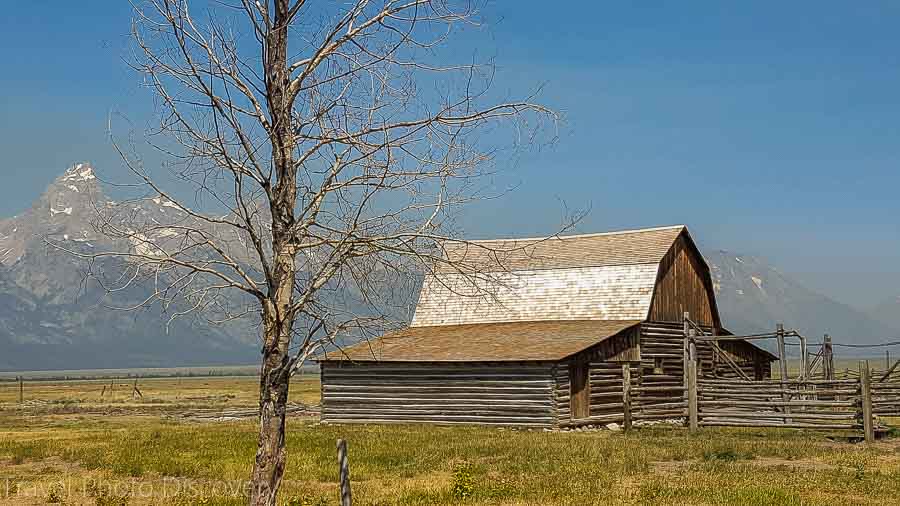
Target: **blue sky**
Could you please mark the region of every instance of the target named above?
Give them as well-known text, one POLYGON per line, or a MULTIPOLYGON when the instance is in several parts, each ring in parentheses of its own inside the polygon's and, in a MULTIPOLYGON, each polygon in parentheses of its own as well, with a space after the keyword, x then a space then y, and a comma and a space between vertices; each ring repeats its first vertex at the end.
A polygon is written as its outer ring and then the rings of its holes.
MULTIPOLYGON (((559 225, 563 206, 592 209, 579 230, 588 231, 686 223, 704 246, 760 255, 819 290, 861 308, 900 294, 900 170, 900 4, 893 2, 721 2, 560 2, 549 8, 546 2, 524 1, 491 3, 485 13, 490 28, 463 33, 458 52, 497 58, 496 91, 517 95, 543 84, 542 101, 566 115, 558 143, 511 166, 497 184, 517 187, 507 198, 472 208, 464 222, 473 237, 532 235, 552 232, 559 225)), ((90 159, 102 172, 119 166, 105 133, 109 113, 123 113, 139 124, 148 118, 153 104, 125 63, 131 10, 128 2, 11 2, 0 22, 0 91, 0 144, 5 172, 0 191, 0 217, 19 213, 67 164, 90 159)))

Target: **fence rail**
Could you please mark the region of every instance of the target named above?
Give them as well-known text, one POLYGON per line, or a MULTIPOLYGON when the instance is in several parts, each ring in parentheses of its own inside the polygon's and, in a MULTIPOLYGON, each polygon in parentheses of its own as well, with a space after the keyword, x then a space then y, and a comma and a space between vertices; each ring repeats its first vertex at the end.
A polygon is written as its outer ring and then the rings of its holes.
MULTIPOLYGON (((787 331, 780 324, 774 333, 746 336, 720 336, 706 332, 685 315, 682 344, 670 341, 651 341, 655 345, 666 344, 671 358, 683 358, 678 367, 666 368, 666 374, 640 375, 636 364, 608 365, 590 376, 592 387, 590 417, 564 421, 561 425, 567 427, 615 422, 620 423, 628 430, 637 422, 675 419, 684 422, 692 431, 702 427, 761 427, 861 431, 866 441, 872 441, 884 417, 900 417, 900 360, 892 362, 887 354, 883 370, 873 370, 867 361, 860 361, 858 370, 835 371, 832 339, 826 335, 820 349, 812 353, 807 351, 807 340, 796 331, 787 331), (723 353, 718 341, 768 339, 777 339, 780 375, 774 379, 758 374, 754 380, 723 353), (786 344, 801 347, 800 371, 796 378, 788 376, 784 348, 786 344), (697 343, 711 343, 713 361, 710 368, 709 355, 698 349, 697 343), (800 343, 785 343, 785 338, 796 338, 800 343), (716 368, 716 356, 725 364, 716 368)), ((649 338, 671 334, 659 329, 650 329, 649 338)))
POLYGON ((900 376, 873 374, 867 361, 861 361, 854 377, 830 380, 814 379, 797 379, 749 381, 743 380, 696 377, 694 381, 688 381, 688 418, 697 420, 696 426, 765 427, 829 430, 844 430, 861 431, 866 441, 873 441, 882 417, 900 417, 900 376))

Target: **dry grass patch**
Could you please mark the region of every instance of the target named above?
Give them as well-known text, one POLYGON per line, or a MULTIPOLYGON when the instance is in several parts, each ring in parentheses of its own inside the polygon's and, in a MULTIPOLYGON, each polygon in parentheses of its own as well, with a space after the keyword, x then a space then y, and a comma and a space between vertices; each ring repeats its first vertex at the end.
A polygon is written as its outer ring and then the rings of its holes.
MULTIPOLYGON (((631 433, 518 431, 479 427, 390 426, 328 426, 291 418, 288 433, 288 466, 282 497, 286 506, 335 504, 338 495, 335 440, 348 439, 355 505, 440 505, 699 504, 708 505, 892 504, 900 494, 900 443, 896 440, 867 446, 830 441, 825 433, 756 429, 705 429, 694 435, 680 428, 644 428, 631 433)), ((242 490, 256 448, 256 424, 252 421, 197 423, 140 411, 111 416, 86 413, 49 413, 17 408, 0 411, 0 504, 46 504, 50 485, 70 478, 81 485, 68 495, 67 504, 88 504, 125 498, 127 504, 242 504, 242 490), (41 493, 4 492, 3 481, 44 486, 41 493), (110 496, 97 495, 104 485, 110 489, 110 496), (88 482, 95 482, 94 496, 87 489, 88 482)), ((168 391, 179 384, 168 379, 144 393, 168 408, 179 405, 189 392, 202 407, 255 403, 255 386, 248 379, 194 378, 190 388, 168 391), (227 402, 218 400, 220 395, 233 395, 227 402)), ((301 382, 294 395, 311 397, 318 394, 318 382, 301 382)))

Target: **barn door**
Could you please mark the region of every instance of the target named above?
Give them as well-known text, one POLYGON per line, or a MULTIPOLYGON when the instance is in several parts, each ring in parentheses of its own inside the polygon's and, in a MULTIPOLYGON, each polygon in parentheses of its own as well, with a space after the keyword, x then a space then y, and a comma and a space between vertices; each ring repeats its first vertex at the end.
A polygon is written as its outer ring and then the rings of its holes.
POLYGON ((570 410, 572 419, 580 419, 590 417, 590 394, 589 365, 587 361, 576 359, 570 365, 570 410))

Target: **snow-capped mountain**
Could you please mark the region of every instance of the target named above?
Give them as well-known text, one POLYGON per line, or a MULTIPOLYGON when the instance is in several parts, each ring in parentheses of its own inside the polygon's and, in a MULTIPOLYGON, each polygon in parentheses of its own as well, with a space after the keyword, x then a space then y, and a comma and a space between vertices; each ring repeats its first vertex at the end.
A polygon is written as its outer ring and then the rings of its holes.
POLYGON ((12 218, 0 220, 0 264, 7 266, 13 265, 21 259, 38 238, 42 243, 44 238, 89 242, 92 236, 90 218, 95 215, 94 206, 103 202, 103 197, 92 169, 89 165, 79 163, 68 170, 50 185, 43 195, 35 201, 30 209, 12 218))
POLYGON ((711 268, 720 312, 727 328, 736 333, 749 333, 774 330, 776 323, 783 322, 788 329, 796 329, 813 341, 819 342, 824 334, 830 334, 835 342, 856 343, 883 342, 896 335, 896 331, 862 311, 836 301, 824 295, 812 291, 759 258, 720 250, 703 252, 711 268))
MULTIPOLYGON (((111 302, 97 283, 85 277, 83 260, 49 245, 53 241, 68 250, 84 252, 128 249, 146 254, 151 243, 138 240, 116 243, 95 231, 99 212, 116 217, 123 228, 136 223, 178 223, 191 218, 181 208, 159 196, 128 201, 126 211, 106 197, 92 167, 86 163, 79 163, 70 168, 54 181, 29 209, 11 218, 0 220, 0 370, 58 369, 253 363, 258 355, 254 336, 248 336, 246 330, 207 325, 196 319, 177 320, 165 331, 166 318, 155 308, 129 312, 111 310, 103 306, 111 302)), ((116 295, 115 305, 124 306, 145 299, 153 290, 148 284, 137 283, 116 295)), ((177 234, 163 226, 153 228, 151 240, 157 243, 177 234)), ((106 259, 104 268, 115 272, 117 259, 106 259)))

